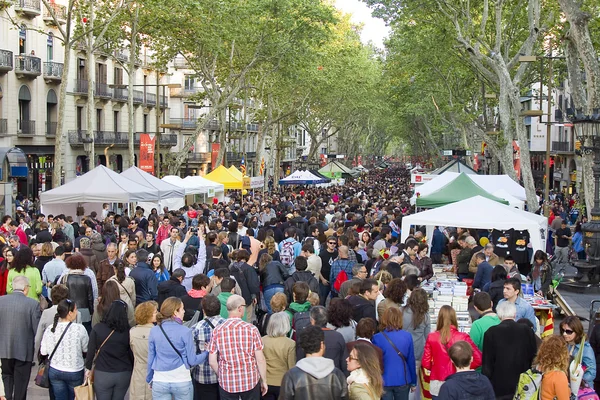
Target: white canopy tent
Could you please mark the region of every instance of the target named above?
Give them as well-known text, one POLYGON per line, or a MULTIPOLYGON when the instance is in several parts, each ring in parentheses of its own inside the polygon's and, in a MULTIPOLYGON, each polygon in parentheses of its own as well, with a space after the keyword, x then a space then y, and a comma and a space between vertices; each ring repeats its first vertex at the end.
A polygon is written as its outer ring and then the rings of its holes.
POLYGON ((530 237, 530 242, 534 251, 539 250, 545 250, 545 244, 547 236, 547 218, 517 209, 480 196, 476 196, 452 204, 407 216, 402 219, 401 241, 404 242, 408 236, 411 226, 426 225, 426 235, 429 242, 433 236, 433 230, 435 226, 445 226, 481 229, 492 229, 505 230, 509 229, 528 230, 530 237))
POLYGON ((206 189, 198 186, 191 182, 185 180, 178 176, 174 175, 167 175, 161 179, 166 182, 184 189, 186 195, 202 194, 206 192, 206 189))
POLYGON ((174 185, 158 178, 134 166, 133 166, 119 174, 125 177, 145 186, 158 190, 160 198, 184 197, 185 191, 182 187, 174 185))
POLYGON ((203 194, 207 194, 209 196, 215 196, 221 198, 224 194, 224 186, 223 184, 212 181, 200 176, 188 176, 182 180, 185 182, 189 182, 193 185, 199 188, 203 188, 203 194))
POLYGON ((522 210, 524 209, 524 201, 516 198, 509 193, 504 189, 500 189, 493 193, 491 193, 495 196, 503 199, 509 202, 509 205, 514 208, 516 208, 522 210))
MULTIPOLYGON (((525 201, 526 199, 525 189, 507 175, 466 175, 478 185, 486 191, 490 193, 503 189, 514 198, 525 201)), ((410 201, 413 206, 416 202, 417 196, 417 192, 422 196, 427 195, 436 191, 455 179, 461 174, 453 172, 444 172, 442 174, 427 182, 415 189, 416 193, 411 197, 410 201)))

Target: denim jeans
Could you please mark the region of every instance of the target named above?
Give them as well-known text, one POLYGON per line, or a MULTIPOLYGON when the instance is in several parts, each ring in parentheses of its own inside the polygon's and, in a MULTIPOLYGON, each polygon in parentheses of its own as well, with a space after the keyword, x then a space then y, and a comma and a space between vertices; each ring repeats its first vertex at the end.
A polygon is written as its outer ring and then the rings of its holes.
POLYGON ((179 382, 175 383, 165 382, 152 382, 152 398, 155 400, 193 400, 194 394, 193 385, 191 380, 188 382, 179 382))
POLYGON ((272 313, 270 302, 273 296, 277 293, 284 293, 284 286, 282 285, 276 284, 275 284, 267 286, 263 291, 265 303, 268 313, 272 313))
POLYGON ((49 372, 49 380, 56 400, 73 400, 75 397, 74 392, 74 388, 82 384, 84 377, 84 370, 76 372, 64 372, 50 367, 49 372))
POLYGON ((327 298, 329 295, 331 288, 331 282, 329 285, 325 285, 320 282, 319 283, 319 289, 320 303, 323 307, 324 306, 326 305, 327 298))
POLYGON ((381 398, 383 400, 409 400, 410 387, 408 384, 403 386, 388 386, 384 387, 384 393, 381 398))

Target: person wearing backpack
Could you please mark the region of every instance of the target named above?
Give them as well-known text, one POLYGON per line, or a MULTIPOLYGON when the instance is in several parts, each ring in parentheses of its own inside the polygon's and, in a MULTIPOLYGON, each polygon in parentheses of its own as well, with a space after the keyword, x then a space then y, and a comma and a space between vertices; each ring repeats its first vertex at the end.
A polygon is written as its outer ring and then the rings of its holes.
POLYGON ((295 270, 294 266, 295 260, 300 255, 302 247, 301 243, 296 240, 296 228, 290 227, 285 230, 285 234, 286 238, 279 243, 279 247, 280 259, 283 265, 289 269, 291 274, 295 270))
POLYGON ((307 271, 306 270, 308 266, 308 262, 306 258, 302 256, 298 256, 296 259, 296 271, 288 278, 286 280, 284 284, 284 292, 288 298, 288 302, 292 302, 292 290, 295 283, 300 282, 306 282, 312 292, 318 293, 319 289, 318 281, 311 272, 307 271))
POLYGON ((456 373, 450 375, 442 385, 438 397, 441 400, 459 400, 467 398, 471 400, 486 400, 495 398, 494 390, 488 378, 473 370, 470 367, 473 360, 473 351, 470 344, 464 341, 458 341, 449 348, 448 353, 452 362, 456 369, 456 373))
POLYGON ((237 251, 237 261, 231 264, 229 270, 241 289, 243 297, 246 303, 246 313, 247 321, 250 322, 254 321, 255 317, 254 309, 260 295, 260 284, 258 275, 254 268, 247 264, 250 256, 246 250, 242 249, 237 251))
MULTIPOLYGON (((571 394, 567 372, 569 364, 569 355, 566 343, 559 335, 554 335, 545 339, 540 346, 535 362, 536 368, 543 374, 541 384, 541 388, 538 393, 542 400, 569 400, 571 394)), ((517 395, 521 394, 522 387, 520 384, 517 389, 517 395)), ((525 399, 528 397, 521 397, 525 399)))
POLYGON ((331 283, 331 291, 332 297, 338 297, 341 286, 345 281, 353 278, 352 269, 355 263, 349 259, 349 250, 347 246, 340 246, 338 249, 338 259, 334 261, 331 267, 329 278, 330 278, 329 282, 331 283))
POLYGON ((297 333, 311 324, 309 312, 311 308, 311 304, 308 300, 308 296, 310 291, 307 283, 302 281, 294 283, 293 287, 293 301, 285 311, 289 314, 291 330, 293 339, 297 337, 297 333))

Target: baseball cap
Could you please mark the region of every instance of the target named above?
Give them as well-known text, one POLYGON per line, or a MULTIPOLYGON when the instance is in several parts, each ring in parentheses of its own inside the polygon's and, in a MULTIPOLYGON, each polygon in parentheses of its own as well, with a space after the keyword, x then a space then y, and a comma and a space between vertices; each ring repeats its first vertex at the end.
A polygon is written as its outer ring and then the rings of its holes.
POLYGON ((23 207, 20 206, 15 209, 18 211, 24 211, 23 207))

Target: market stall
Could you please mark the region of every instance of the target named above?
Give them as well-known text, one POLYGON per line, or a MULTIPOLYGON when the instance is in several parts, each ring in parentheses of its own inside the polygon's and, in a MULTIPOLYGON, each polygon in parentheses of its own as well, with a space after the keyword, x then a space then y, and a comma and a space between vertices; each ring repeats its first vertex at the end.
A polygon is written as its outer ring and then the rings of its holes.
POLYGON ((467 174, 461 173, 458 177, 436 191, 427 195, 418 197, 416 201, 417 207, 430 208, 435 208, 450 204, 476 196, 481 196, 508 206, 509 202, 501 198, 495 196, 487 192, 469 178, 467 174))
POLYGON ((314 175, 308 171, 297 170, 288 176, 278 181, 280 185, 311 185, 316 184, 325 183, 325 179, 323 179, 314 175))
POLYGON ((221 165, 215 169, 204 177, 204 178, 217 183, 224 185, 224 190, 231 190, 229 189, 239 190, 243 189, 243 180, 241 177, 239 178, 232 174, 227 168, 221 165))

